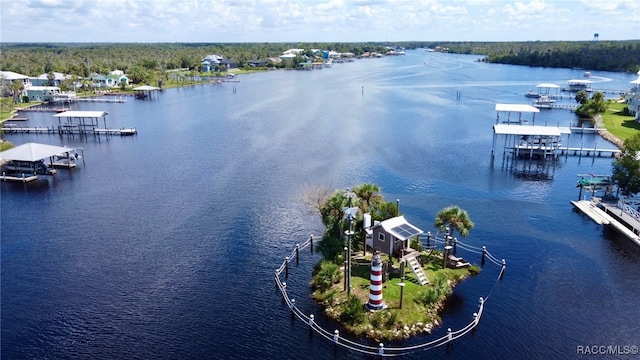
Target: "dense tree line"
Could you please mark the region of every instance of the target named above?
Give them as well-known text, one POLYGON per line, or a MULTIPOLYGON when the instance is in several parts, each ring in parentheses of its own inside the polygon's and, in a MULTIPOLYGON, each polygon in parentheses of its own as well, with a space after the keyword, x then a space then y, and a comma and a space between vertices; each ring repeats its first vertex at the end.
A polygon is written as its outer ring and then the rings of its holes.
POLYGON ((593 70, 628 72, 634 73, 640 70, 640 40, 630 40, 626 41, 605 41, 589 42, 585 41, 575 42, 564 41, 544 42, 540 41, 532 42, 516 42, 484 43, 473 42, 447 43, 434 43, 430 45, 445 48, 450 52, 468 54, 485 55, 484 61, 494 63, 521 65, 537 67, 578 68, 593 70))
POLYGON ((117 69, 136 74, 144 71, 162 71, 179 68, 197 69, 202 58, 209 54, 217 54, 236 62, 242 67, 250 60, 263 60, 269 57, 276 57, 291 48, 331 50, 339 52, 349 52, 360 55, 366 52, 386 52, 387 46, 396 48, 401 47, 406 49, 433 48, 454 53, 484 55, 483 61, 509 64, 551 67, 580 68, 595 70, 634 72, 640 71, 640 40, 623 41, 573 42, 562 41, 548 42, 411 42, 347 43, 343 42, 329 43, 89 43, 0 43, 0 69, 35 76, 53 71, 85 77, 91 72, 104 73, 117 69))
POLYGON ((201 59, 210 53, 220 55, 227 59, 237 62, 240 67, 244 67, 249 60, 263 60, 269 57, 277 57, 289 48, 316 49, 323 49, 360 54, 366 51, 385 51, 385 44, 367 43, 211 43, 125 43, 121 44, 105 43, 86 44, 76 43, 57 43, 51 44, 41 43, 5 43, 0 45, 0 69, 24 74, 30 76, 37 76, 44 73, 57 72, 85 77, 94 72, 104 74, 117 68, 128 73, 140 73, 141 69, 161 72, 166 70, 184 68, 195 70, 200 66, 201 59))

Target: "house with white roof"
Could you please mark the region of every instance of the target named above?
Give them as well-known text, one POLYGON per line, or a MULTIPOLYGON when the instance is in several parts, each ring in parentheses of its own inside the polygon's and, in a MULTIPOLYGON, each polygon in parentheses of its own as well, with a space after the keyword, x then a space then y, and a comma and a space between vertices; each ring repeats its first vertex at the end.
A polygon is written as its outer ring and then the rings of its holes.
POLYGON ((220 65, 221 63, 224 59, 222 56, 215 54, 211 54, 206 56, 201 60, 201 66, 200 70, 204 72, 214 71, 216 69, 216 65, 220 65))
POLYGON ((70 92, 66 93, 61 91, 59 87, 53 86, 30 86, 26 91, 29 101, 37 102, 52 101, 72 98, 75 97, 75 92, 70 92))
POLYGON ((305 50, 303 49, 288 49, 278 57, 282 60, 291 60, 295 59, 298 55, 303 55, 305 50))
POLYGON ((29 77, 25 75, 17 73, 10 71, 0 71, 0 85, 3 94, 7 94, 11 92, 10 87, 11 83, 18 81, 22 83, 23 87, 23 91, 32 85, 29 77))
POLYGON ((411 224, 402 215, 379 222, 376 222, 371 229, 371 242, 368 244, 376 251, 380 251, 386 254, 393 255, 400 255, 403 251, 407 251, 410 247, 410 239, 420 235, 423 231, 411 224))
MULTIPOLYGON (((636 121, 640 122, 640 75, 637 80, 631 81, 632 87, 629 92, 625 95, 625 99, 627 103, 630 113, 635 116, 636 121)), ((638 73, 639 76, 640 74, 640 70, 638 73)))
POLYGON ((116 88, 120 86, 122 85, 120 84, 128 85, 129 80, 127 76, 123 74, 110 74, 105 77, 106 85, 108 87, 116 88))
POLYGON ((47 73, 40 74, 39 76, 34 78, 29 78, 33 86, 60 86, 65 80, 72 79, 72 75, 65 74, 57 72, 53 72, 53 77, 51 85, 49 79, 49 74, 47 73))
POLYGON ((298 55, 303 54, 305 50, 303 49, 289 49, 284 52, 283 51, 283 55, 290 55, 288 54, 298 55))

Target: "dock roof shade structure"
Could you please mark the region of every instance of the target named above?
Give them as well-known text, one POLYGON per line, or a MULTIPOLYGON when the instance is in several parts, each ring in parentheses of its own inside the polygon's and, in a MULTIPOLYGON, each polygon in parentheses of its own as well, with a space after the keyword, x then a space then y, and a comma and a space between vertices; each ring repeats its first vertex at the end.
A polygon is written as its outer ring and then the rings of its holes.
POLYGON ((107 112, 103 111, 67 111, 53 115, 53 117, 60 118, 64 117, 71 118, 99 118, 104 116, 108 114, 107 112))
POLYGON ((510 112, 533 113, 537 113, 541 111, 537 108, 527 104, 509 104, 497 103, 495 106, 495 111, 502 112, 510 112))
POLYGON ((578 84, 589 85, 593 83, 593 81, 584 79, 572 79, 567 81, 568 84, 578 84))
POLYGON ((507 123, 517 123, 522 125, 531 121, 532 124, 535 125, 535 115, 541 111, 532 105, 524 104, 512 104, 498 103, 494 106, 497 114, 496 121, 497 125, 501 120, 501 114, 506 114, 506 121, 503 116, 502 122, 507 123), (527 119, 523 118, 523 115, 527 116, 531 116, 531 119, 527 119), (513 114, 514 119, 511 118, 513 114))
POLYGON ((132 89, 132 90, 137 91, 145 91, 160 90, 160 88, 158 87, 146 85, 144 85, 132 89))
POLYGON ((54 156, 70 152, 75 152, 76 149, 70 148, 37 143, 28 143, 0 152, 0 160, 15 161, 25 161, 34 162, 54 156))
POLYGON ((531 136, 555 136, 559 137, 563 134, 570 134, 571 132, 570 128, 566 127, 541 126, 525 125, 500 124, 496 124, 493 126, 495 135, 515 135, 522 136, 526 135, 531 136))

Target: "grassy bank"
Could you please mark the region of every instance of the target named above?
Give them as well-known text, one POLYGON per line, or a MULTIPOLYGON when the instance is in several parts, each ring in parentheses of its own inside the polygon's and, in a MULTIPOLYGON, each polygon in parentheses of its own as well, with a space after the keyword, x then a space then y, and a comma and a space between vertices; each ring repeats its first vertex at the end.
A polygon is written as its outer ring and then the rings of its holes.
POLYGON ((623 141, 631 137, 640 132, 640 123, 636 122, 633 116, 629 115, 624 115, 623 110, 628 104, 615 102, 610 102, 605 113, 602 116, 602 120, 605 127, 610 134, 623 141))
POLYGON ((352 285, 351 298, 344 289, 344 279, 341 270, 334 264, 326 263, 318 267, 312 285, 317 284, 319 274, 334 273, 332 285, 326 288, 316 288, 312 295, 317 302, 325 307, 325 313, 330 317, 341 322, 344 327, 354 334, 361 335, 378 340, 388 340, 405 338, 421 333, 427 333, 441 324, 439 313, 444 309, 448 297, 456 284, 470 276, 479 272, 479 268, 475 266, 467 268, 451 269, 442 267, 442 255, 438 250, 430 254, 423 252, 419 257, 430 283, 421 287, 409 268, 405 269, 404 291, 402 298, 402 308, 400 308, 401 288, 400 284, 402 281, 400 267, 396 258, 389 270, 389 276, 383 285, 383 298, 387 308, 379 311, 367 311, 364 305, 368 300, 369 295, 371 255, 354 261, 351 281, 352 285), (329 271, 322 266, 332 267, 329 271))

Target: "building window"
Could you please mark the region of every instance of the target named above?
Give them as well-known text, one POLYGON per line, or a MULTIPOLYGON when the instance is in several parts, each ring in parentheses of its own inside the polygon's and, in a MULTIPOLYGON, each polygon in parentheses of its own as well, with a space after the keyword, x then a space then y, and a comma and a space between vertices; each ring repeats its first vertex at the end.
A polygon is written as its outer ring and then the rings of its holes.
POLYGON ((385 234, 383 233, 379 233, 378 236, 378 240, 384 242, 385 240, 385 234))

